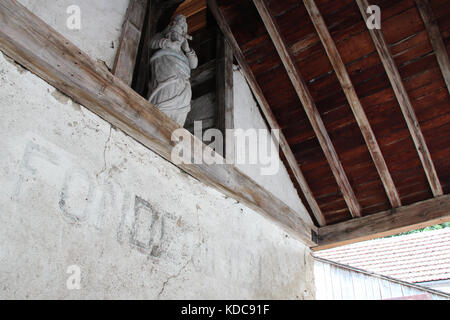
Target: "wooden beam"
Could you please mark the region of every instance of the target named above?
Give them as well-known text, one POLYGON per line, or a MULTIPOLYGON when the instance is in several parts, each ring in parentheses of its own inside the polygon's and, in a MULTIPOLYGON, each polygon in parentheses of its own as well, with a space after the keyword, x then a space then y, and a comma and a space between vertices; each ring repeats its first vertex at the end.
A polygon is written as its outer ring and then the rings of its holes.
MULTIPOLYGON (((225 164, 217 164, 209 165, 204 162, 200 164, 175 164, 172 159, 172 153, 177 146, 190 147, 194 144, 211 154, 212 150, 177 124, 115 76, 15 0, 1 0, 0 5, 0 50, 59 90, 121 130, 198 180, 243 203, 279 225, 295 237, 310 245, 314 244, 311 230, 315 230, 308 216, 303 217, 263 188, 234 166, 225 164), (186 135, 177 143, 172 140, 172 135, 178 129, 186 135)), ((223 159, 216 154, 216 159, 223 159)))
POLYGON ((428 0, 416 0, 416 5, 419 11, 423 21, 428 34, 429 39, 434 51, 439 65, 444 79, 449 93, 450 93, 450 65, 448 53, 445 45, 435 17, 433 13, 432 9, 428 0))
MULTIPOLYGON (((369 31, 394 91, 408 127, 424 169, 431 188, 432 192, 435 197, 442 195, 443 191, 424 137, 414 110, 407 92, 400 75, 398 69, 390 52, 381 29, 369 29, 369 31)), ((357 3, 363 17, 364 21, 368 21, 369 17, 366 11, 369 6, 368 0, 356 0, 357 3)))
POLYGON ((130 1, 123 26, 118 48, 113 68, 113 73, 125 83, 131 86, 133 78, 133 73, 135 68, 137 56, 141 38, 142 31, 144 26, 144 21, 148 3, 148 0, 130 0, 130 1))
POLYGON ((305 6, 317 31, 328 56, 341 85, 358 124, 382 182, 392 207, 396 208, 401 206, 401 200, 383 156, 371 126, 347 71, 345 65, 331 36, 323 18, 318 8, 313 0, 304 0, 305 6))
POLYGON ((318 239, 318 246, 313 250, 321 250, 352 243, 388 236, 450 221, 450 195, 443 196, 401 207, 397 209, 366 216, 355 220, 350 220, 337 224, 319 228, 318 239))
POLYGON ((284 42, 283 38, 275 21, 268 10, 263 0, 253 0, 257 9, 276 48, 304 108, 329 164, 349 209, 352 216, 356 218, 361 216, 361 207, 356 197, 333 145, 313 99, 307 86, 300 74, 292 56, 284 42))
POLYGON ((235 155, 234 136, 230 137, 229 138, 227 130, 231 130, 234 129, 234 111, 233 78, 233 52, 229 44, 225 40, 219 29, 217 36, 216 81, 216 90, 217 112, 217 128, 223 133, 224 141, 224 152, 223 156, 233 164, 235 161, 235 155))
POLYGON ((217 22, 225 37, 231 47, 238 62, 241 67, 243 72, 262 111, 271 129, 280 130, 280 137, 279 144, 294 175, 309 205, 314 216, 318 222, 318 224, 322 226, 326 224, 326 221, 317 203, 311 190, 304 177, 286 139, 272 112, 269 104, 265 98, 263 93, 246 61, 244 56, 226 21, 215 0, 208 0, 208 6, 215 17, 217 22))

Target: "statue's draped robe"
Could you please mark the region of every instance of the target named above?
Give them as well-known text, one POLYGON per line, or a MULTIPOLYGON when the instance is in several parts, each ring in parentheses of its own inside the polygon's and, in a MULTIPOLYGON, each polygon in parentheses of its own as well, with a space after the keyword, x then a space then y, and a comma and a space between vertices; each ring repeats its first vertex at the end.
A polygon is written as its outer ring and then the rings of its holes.
POLYGON ((190 80, 190 76, 191 70, 189 61, 185 54, 180 50, 166 49, 159 49, 152 57, 150 61, 151 65, 151 71, 152 77, 150 85, 150 90, 151 94, 149 100, 160 110, 181 125, 183 125, 191 108, 190 104, 192 95, 190 80))

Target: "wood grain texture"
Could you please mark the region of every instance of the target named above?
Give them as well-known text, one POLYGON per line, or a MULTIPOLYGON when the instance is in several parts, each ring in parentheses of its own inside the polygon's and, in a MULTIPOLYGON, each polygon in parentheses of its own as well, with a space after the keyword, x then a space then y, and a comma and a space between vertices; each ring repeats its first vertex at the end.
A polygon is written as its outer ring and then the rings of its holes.
POLYGON ((450 66, 449 57, 447 52, 446 47, 443 41, 441 33, 432 9, 428 0, 415 0, 416 5, 419 11, 423 21, 428 34, 429 39, 433 48, 441 70, 444 79, 449 93, 450 93, 450 66))
POLYGON ((136 63, 137 56, 141 38, 142 30, 144 26, 144 20, 148 2, 144 0, 130 0, 130 3, 125 18, 117 52, 113 68, 113 73, 125 83, 131 86, 133 79, 133 74, 136 63))
MULTIPOLYGON (((176 144, 171 138, 175 129, 183 129, 107 70, 95 62, 78 48, 15 0, 1 0, 0 5, 0 50, 59 90, 129 135, 170 162, 171 154, 176 144)), ((282 227, 294 237, 299 239, 312 246, 311 231, 316 229, 310 221, 306 221, 300 215, 233 166, 220 164, 210 165, 204 163, 199 165, 179 164, 178 167, 202 182, 243 203, 282 227)), ((209 148, 185 130, 186 138, 179 143, 198 144, 202 150, 209 148)))
POLYGON ((357 200, 353 190, 333 145, 310 92, 297 67, 291 54, 285 44, 282 36, 276 23, 267 8, 263 0, 253 0, 256 7, 276 48, 279 55, 287 71, 293 85, 304 108, 325 155, 350 211, 353 217, 361 217, 361 207, 357 200))
POLYGON ((223 133, 224 139, 224 152, 223 156, 233 164, 235 160, 235 154, 234 137, 228 137, 229 133, 226 131, 234 129, 234 105, 233 82, 233 50, 218 29, 216 64, 217 62, 216 85, 217 117, 217 128, 223 133))
MULTIPOLYGON (((421 129, 419 123, 407 91, 404 85, 396 64, 388 48, 382 29, 369 29, 369 31, 394 91, 413 140, 420 158, 433 194, 436 198, 444 193, 440 182, 426 142, 421 129)), ((361 13, 365 21, 369 18, 366 11, 369 5, 368 0, 356 0, 361 13)))
POLYGON ((362 133, 369 151, 376 167, 392 207, 396 208, 401 206, 401 200, 383 156, 374 133, 351 80, 333 39, 330 34, 322 16, 314 1, 315 0, 304 0, 304 4, 308 11, 311 19, 315 27, 341 85, 344 92, 362 133))
POLYGON ((280 130, 280 137, 279 144, 294 175, 299 184, 302 191, 308 203, 315 218, 321 226, 326 224, 326 221, 319 207, 315 198, 302 173, 286 139, 279 126, 269 104, 266 99, 251 70, 247 63, 245 58, 239 46, 215 0, 208 0, 208 5, 225 37, 232 49, 237 60, 243 71, 243 72, 268 123, 270 128, 280 130))
POLYGON ((352 243, 396 234, 450 221, 450 195, 446 195, 391 210, 367 216, 361 218, 319 228, 318 241, 318 246, 313 250, 321 250, 352 243))
POLYGON ((187 18, 188 18, 202 11, 206 11, 207 5, 206 0, 186 0, 180 4, 175 13, 175 15, 178 14, 182 14, 187 18))
POLYGON ((206 0, 184 0, 178 7, 174 13, 173 17, 178 14, 183 14, 187 18, 188 28, 189 28, 188 32, 192 34, 193 33, 206 27, 207 25, 207 5, 206 0))

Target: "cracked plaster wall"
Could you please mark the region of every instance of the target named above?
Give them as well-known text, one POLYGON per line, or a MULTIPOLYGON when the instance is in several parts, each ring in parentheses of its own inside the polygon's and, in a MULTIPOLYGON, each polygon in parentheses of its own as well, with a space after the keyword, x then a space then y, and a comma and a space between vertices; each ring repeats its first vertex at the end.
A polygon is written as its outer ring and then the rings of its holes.
POLYGON ((0 298, 55 298, 69 299, 88 298, 111 299, 122 298, 153 299, 162 298, 243 299, 278 298, 307 299, 314 297, 312 261, 309 249, 255 212, 195 180, 81 106, 77 104, 34 75, 0 54, 0 146, 2 153, 0 160, 0 287, 0 298), (74 264, 81 268, 81 290, 67 290, 66 283, 68 277, 67 268, 74 264))

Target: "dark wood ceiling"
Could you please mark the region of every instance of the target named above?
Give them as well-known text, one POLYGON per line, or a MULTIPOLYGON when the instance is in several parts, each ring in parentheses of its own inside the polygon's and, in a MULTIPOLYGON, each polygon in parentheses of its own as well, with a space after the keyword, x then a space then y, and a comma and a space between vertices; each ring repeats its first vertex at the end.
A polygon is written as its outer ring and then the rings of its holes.
MULTIPOLYGON (((433 193, 417 149, 388 75, 356 1, 352 0, 315 0, 316 4, 348 73, 362 108, 368 120, 403 206, 438 196, 433 193)), ((280 35, 315 104, 353 192, 364 216, 392 209, 392 204, 345 93, 315 26, 302 0, 265 0, 264 4, 277 27, 280 35)), ((267 102, 290 147, 312 193, 328 225, 352 219, 352 215, 321 144, 276 47, 253 1, 249 0, 216 0, 217 5, 267 102)), ((382 33, 400 76, 416 116, 440 184, 444 194, 450 194, 450 102, 449 91, 421 15, 414 0, 381 0, 370 2, 381 7, 382 19, 382 33)), ((450 50, 450 0, 431 0, 429 2, 445 46, 447 57, 450 50)))

